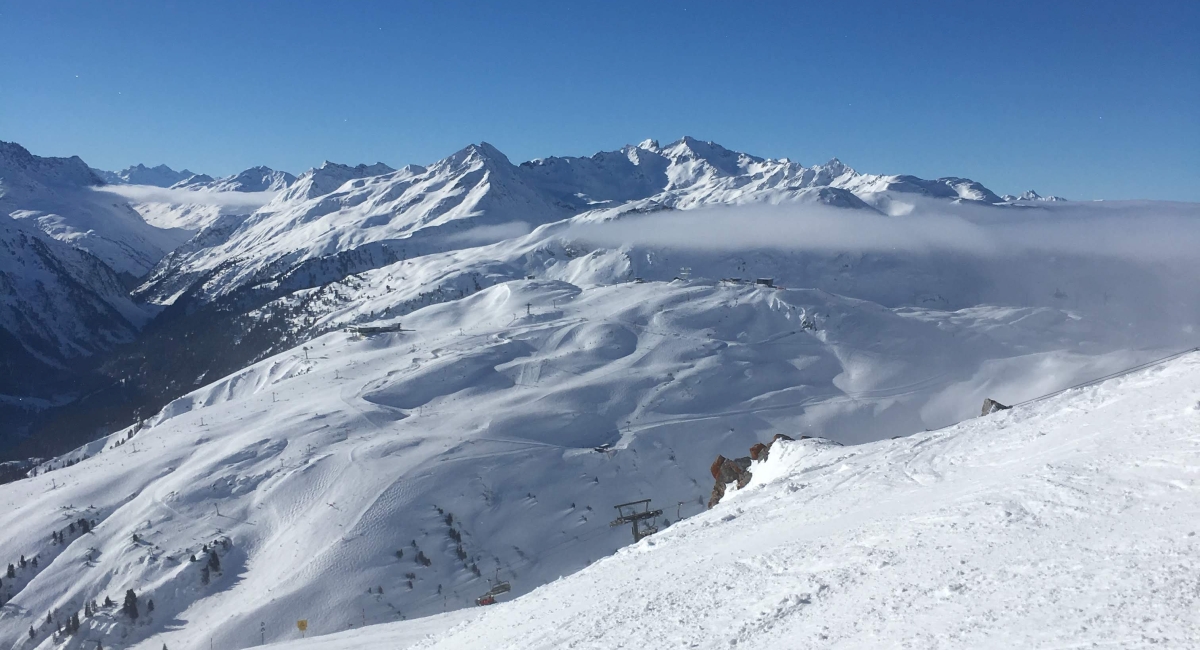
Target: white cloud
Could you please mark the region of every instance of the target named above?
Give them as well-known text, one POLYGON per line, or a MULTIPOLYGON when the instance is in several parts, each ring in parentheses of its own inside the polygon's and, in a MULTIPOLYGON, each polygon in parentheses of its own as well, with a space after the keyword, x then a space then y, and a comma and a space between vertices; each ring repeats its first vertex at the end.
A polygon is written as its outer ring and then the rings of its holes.
POLYGON ((162 203, 178 205, 212 205, 227 208, 257 208, 269 202, 278 194, 274 191, 260 192, 247 192, 176 189, 144 185, 105 185, 93 188, 97 191, 115 194, 129 201, 137 203, 162 203))
POLYGON ((531 232, 530 224, 519 221, 515 221, 492 225, 475 227, 463 232, 447 236, 447 241, 457 243, 471 245, 485 245, 523 236, 531 232))
POLYGON ((754 249, 924 253, 955 252, 987 257, 1003 257, 1031 252, 1096 255, 1152 260, 1170 258, 1200 259, 1200 204, 1157 202, 1071 202, 1026 209, 919 201, 903 216, 887 216, 875 212, 808 205, 734 206, 622 216, 616 220, 573 226, 567 236, 604 246, 637 245, 712 252, 754 249))

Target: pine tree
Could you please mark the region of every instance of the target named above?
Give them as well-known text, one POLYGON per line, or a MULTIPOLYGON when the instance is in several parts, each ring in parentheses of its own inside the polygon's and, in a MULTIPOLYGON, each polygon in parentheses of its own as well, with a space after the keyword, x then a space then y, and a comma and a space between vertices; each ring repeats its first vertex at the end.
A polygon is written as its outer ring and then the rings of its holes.
POLYGON ((218 557, 215 551, 211 551, 209 557, 208 566, 212 571, 219 572, 221 571, 220 562, 218 557))
POLYGON ((90 603, 86 602, 85 601, 84 614, 86 618, 90 618, 94 615, 90 603))
POLYGON ((152 599, 147 600, 147 613, 150 613, 154 611, 154 603, 152 599))
POLYGON ((135 621, 138 617, 137 597, 134 590, 130 589, 126 592, 123 605, 121 611, 135 621))
POLYGON ((36 569, 38 566, 38 560, 37 556, 36 556, 32 558, 31 563, 33 568, 36 569))
POLYGON ((29 633, 30 639, 34 639, 36 637, 36 633, 32 625, 29 629, 29 633))
POLYGON ((16 578, 16 573, 15 566, 10 563, 7 567, 7 572, 6 574, 8 578, 16 578))
POLYGON ((189 561, 194 563, 195 562, 197 561, 195 554, 191 554, 190 557, 189 561))
POLYGON ((80 622, 79 618, 78 613, 73 613, 70 620, 71 633, 74 634, 79 632, 80 626, 80 622))
POLYGON ((107 608, 112 607, 114 604, 110 597, 106 596, 105 598, 104 605, 107 608))
POLYGON ((46 619, 46 624, 49 625, 53 624, 52 614, 48 611, 46 619))

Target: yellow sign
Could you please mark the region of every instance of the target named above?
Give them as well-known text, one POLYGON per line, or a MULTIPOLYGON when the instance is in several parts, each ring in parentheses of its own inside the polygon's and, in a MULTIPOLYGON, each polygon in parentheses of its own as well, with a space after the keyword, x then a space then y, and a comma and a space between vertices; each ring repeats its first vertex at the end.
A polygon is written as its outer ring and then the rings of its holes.
POLYGON ((306 631, 308 626, 308 622, 307 619, 299 619, 296 624, 297 627, 302 633, 306 631))

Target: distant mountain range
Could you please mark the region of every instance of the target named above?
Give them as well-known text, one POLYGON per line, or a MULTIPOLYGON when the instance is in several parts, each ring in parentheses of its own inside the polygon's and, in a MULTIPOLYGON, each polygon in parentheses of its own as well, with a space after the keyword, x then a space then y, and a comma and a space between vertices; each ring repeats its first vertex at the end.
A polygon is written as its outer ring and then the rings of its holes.
MULTIPOLYGON (((17 252, 6 263, 4 336, 25 367, 45 367, 48 376, 61 377, 109 364, 94 380, 103 384, 130 372, 141 373, 147 405, 172 397, 206 377, 235 370, 271 350, 317 331, 289 311, 293 296, 402 260, 436 255, 470 247, 477 233, 519 233, 581 215, 694 208, 712 205, 807 203, 887 213, 914 197, 985 204, 1039 200, 1035 192, 1003 199, 975 180, 953 177, 925 180, 914 176, 862 174, 836 159, 814 167, 732 151, 717 144, 686 137, 664 146, 652 140, 587 157, 551 157, 515 164, 489 143, 474 144, 428 166, 346 165, 327 162, 298 176, 260 166, 223 178, 139 164, 117 172, 91 169, 80 158, 40 158, 14 143, 0 143, 0 215, 11 224, 3 229, 6 246, 17 252), (205 354, 159 366, 173 355, 205 348, 195 341, 242 330, 242 347, 222 355, 205 354), (247 317, 266 307, 283 320, 247 317), (178 340, 193 340, 193 346, 178 348, 178 340), (42 299, 30 298, 34 286, 42 299)), ((10 390, 43 400, 55 392, 14 385, 10 390)), ((477 267, 456 263, 462 278, 479 278, 477 267)), ((56 392, 69 402, 85 385, 56 392)))

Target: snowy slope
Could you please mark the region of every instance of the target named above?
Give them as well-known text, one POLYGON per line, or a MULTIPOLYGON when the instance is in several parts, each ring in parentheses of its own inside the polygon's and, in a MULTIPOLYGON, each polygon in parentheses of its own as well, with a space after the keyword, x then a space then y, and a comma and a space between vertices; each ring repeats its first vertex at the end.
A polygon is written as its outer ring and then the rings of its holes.
POLYGON ((195 175, 180 181, 172 186, 172 188, 216 191, 221 192, 227 191, 252 192, 280 191, 287 188, 297 180, 295 176, 287 172, 274 170, 264 166, 257 166, 227 177, 216 179, 206 175, 195 175))
POLYGON ((603 648, 626 647, 752 648, 1062 648, 1066 647, 1191 648, 1200 643, 1194 576, 1200 571, 1200 540, 1194 527, 1200 512, 1194 456, 1200 449, 1200 357, 1192 357, 1016 410, 974 420, 950 429, 855 447, 838 447, 819 440, 778 443, 767 460, 752 467, 754 481, 709 512, 693 517, 589 567, 508 604, 304 641, 293 639, 278 646, 310 650, 359 650, 367 648, 603 648))
POLYGON ((409 166, 396 172, 382 166, 351 168, 330 163, 308 172, 221 240, 167 260, 136 293, 150 302, 168 303, 190 288, 202 300, 214 299, 245 286, 266 282, 314 260, 338 258, 345 271, 335 277, 313 276, 317 285, 390 262, 380 247, 406 247, 409 255, 462 247, 456 236, 485 234, 494 240, 590 210, 649 202, 659 206, 687 209, 717 204, 813 203, 847 208, 891 210, 895 198, 909 195, 987 203, 1001 200, 977 182, 953 177, 928 181, 909 176, 862 175, 837 160, 809 168, 787 160, 767 160, 687 137, 663 148, 653 141, 585 158, 546 158, 515 165, 489 144, 472 145, 429 167, 409 166))
POLYGON ((163 256, 188 238, 189 233, 177 230, 165 230, 149 225, 122 198, 94 190, 103 183, 79 158, 46 158, 33 155, 17 144, 0 142, 0 213, 33 224, 52 237, 92 253, 115 271, 132 279, 145 275, 163 256))
POLYGON ((59 360, 89 354, 119 341, 128 341, 146 318, 128 299, 116 275, 91 255, 55 240, 21 222, 0 214, 0 306, 0 327, 15 335, 32 353, 59 360))
POLYGON ((171 186, 168 191, 127 194, 133 208, 150 224, 165 229, 175 228, 197 233, 230 215, 246 216, 295 183, 296 177, 288 173, 258 166, 230 176, 216 179, 206 175, 193 175, 171 186))
POLYGON ((1018 196, 1010 195, 1005 195, 1002 200, 1006 202, 1031 201, 1066 201, 1064 198, 1052 195, 1043 197, 1033 190, 1028 190, 1018 196))
POLYGON ((176 171, 165 165, 160 165, 153 167, 147 167, 141 163, 116 172, 94 169, 90 169, 106 183, 117 184, 146 185, 160 187, 169 187, 179 182, 195 175, 195 173, 186 169, 176 171))
MULTIPOLYGON (((132 588, 157 607, 134 626, 107 609, 66 647, 88 647, 84 639, 144 648, 171 648, 244 647, 257 643, 259 622, 266 622, 268 640, 290 638, 294 619, 307 617, 315 634, 469 606, 496 573, 513 581, 515 596, 586 566, 627 543, 628 531, 608 528, 611 504, 650 495, 680 517, 699 513, 711 484, 707 470, 712 458, 779 433, 816 432, 848 442, 876 439, 949 422, 975 412, 984 394, 1015 401, 1145 359, 1156 352, 1113 350, 1112 332, 1048 309, 972 309, 959 313, 893 308, 810 289, 783 290, 703 280, 592 285, 549 279, 507 281, 479 291, 451 268, 455 260, 429 256, 389 268, 391 273, 331 287, 333 293, 359 293, 355 306, 389 322, 386 305, 397 305, 407 332, 358 339, 339 330, 261 362, 171 403, 130 439, 125 430, 49 465, 90 455, 85 461, 0 488, 0 548, 40 559, 39 570, 26 569, 3 585, 12 615, 0 619, 0 636, 16 639, 34 624, 37 640, 14 647, 46 647, 45 613, 77 611, 87 599, 115 598, 132 588), (219 551, 223 572, 206 585, 188 556, 224 536, 232 543, 219 551), (82 516, 97 520, 95 532, 52 545, 50 534, 82 516), (616 448, 606 454, 591 449, 607 442, 616 448)), ((581 255, 545 271, 563 278, 587 265, 581 255)), ((359 322, 352 309, 329 316, 359 322)))

